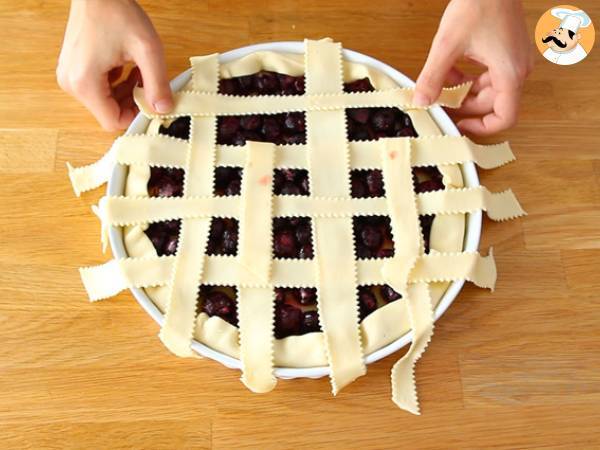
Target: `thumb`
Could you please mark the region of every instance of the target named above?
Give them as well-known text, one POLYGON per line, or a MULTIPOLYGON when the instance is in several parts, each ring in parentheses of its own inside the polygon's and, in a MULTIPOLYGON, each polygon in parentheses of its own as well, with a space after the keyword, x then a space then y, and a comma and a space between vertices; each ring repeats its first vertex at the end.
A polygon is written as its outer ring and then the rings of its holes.
POLYGON ((460 45, 458 39, 450 34, 438 32, 434 39, 424 66, 417 80, 413 100, 414 105, 422 107, 428 106, 435 102, 439 96, 443 87, 445 80, 452 69, 456 61, 461 55, 460 45))
POLYGON ((173 101, 172 94, 167 76, 166 67, 162 46, 158 38, 154 42, 140 46, 133 50, 131 54, 132 58, 139 68, 141 73, 146 100, 158 114, 162 114, 170 112, 173 107, 173 101))

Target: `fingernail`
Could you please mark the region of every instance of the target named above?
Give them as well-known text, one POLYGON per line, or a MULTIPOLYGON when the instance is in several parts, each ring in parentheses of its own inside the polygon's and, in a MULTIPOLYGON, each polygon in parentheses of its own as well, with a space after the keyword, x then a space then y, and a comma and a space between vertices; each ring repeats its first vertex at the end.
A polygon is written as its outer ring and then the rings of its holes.
POLYGON ((173 106, 173 102, 169 99, 163 99, 154 103, 153 106, 156 112, 161 113, 166 113, 170 112, 173 106))
POLYGON ((425 95, 420 92, 416 92, 413 97, 413 103, 415 106, 422 107, 428 106, 431 104, 431 100, 425 95))

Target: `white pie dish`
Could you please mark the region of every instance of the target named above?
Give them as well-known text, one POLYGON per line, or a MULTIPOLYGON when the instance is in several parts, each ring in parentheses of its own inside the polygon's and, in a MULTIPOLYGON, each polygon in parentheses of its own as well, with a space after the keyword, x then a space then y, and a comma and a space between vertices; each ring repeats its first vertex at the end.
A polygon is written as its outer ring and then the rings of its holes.
MULTIPOLYGON (((220 55, 220 61, 224 63, 257 51, 268 50, 278 52, 295 53, 302 54, 305 45, 301 42, 280 42, 254 45, 230 51, 220 55)), ((373 58, 348 50, 344 50, 344 59, 370 66, 382 72, 404 87, 412 87, 414 83, 396 70, 373 58)), ((464 251, 477 251, 481 230, 481 212, 468 215, 464 243, 464 251)), ((329 368, 324 366, 305 368, 276 368, 275 375, 281 378, 309 377, 314 378, 329 375, 329 368)), ((214 359, 231 368, 241 368, 239 360, 214 350, 203 344, 194 340, 191 347, 201 355, 214 359)), ((376 361, 392 353, 410 342, 411 334, 407 333, 398 339, 366 356, 367 364, 376 361)), ((123 166, 117 165, 109 181, 108 188, 108 195, 123 195, 128 170, 123 166)), ((162 326, 163 315, 143 289, 131 289, 140 305, 162 326)), ((430 115, 445 135, 459 136, 458 131, 449 118, 440 107, 430 109, 430 115)), ((439 318, 451 304, 462 287, 465 281, 455 281, 449 287, 436 307, 435 318, 439 318)), ((111 227, 109 234, 112 251, 116 258, 128 257, 123 240, 122 229, 111 227)), ((474 164, 469 163, 462 165, 462 173, 466 187, 478 186, 479 182, 474 164)), ((149 121, 140 114, 125 133, 130 134, 145 132, 149 121)), ((186 84, 190 77, 190 69, 174 79, 171 84, 173 90, 178 90, 186 84)))

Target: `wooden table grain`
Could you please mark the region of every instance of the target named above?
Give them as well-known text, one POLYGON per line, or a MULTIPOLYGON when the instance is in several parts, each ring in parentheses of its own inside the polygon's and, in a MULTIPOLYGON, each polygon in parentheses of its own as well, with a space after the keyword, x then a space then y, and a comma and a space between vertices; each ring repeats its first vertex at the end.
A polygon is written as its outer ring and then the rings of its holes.
MULTIPOLYGON (((500 276, 494 294, 468 286, 437 325, 432 343, 416 369, 423 414, 419 418, 398 410, 390 401, 389 373, 397 355, 369 366, 369 374, 345 389, 337 398, 332 398, 328 379, 283 381, 268 395, 251 394, 238 380, 240 374, 209 360, 179 359, 169 354, 157 338, 158 328, 127 292, 98 304, 88 304, 76 267, 104 262, 98 241, 99 225, 89 208, 101 195, 100 190, 75 199, 66 174, 65 161, 79 165, 97 160, 117 135, 103 132, 88 112, 56 87, 54 71, 67 13, 67 1, 1 0, 0 5, 0 181, 0 448, 331 448, 600 448, 600 86, 600 49, 594 49, 585 61, 572 67, 553 66, 536 53, 536 66, 525 87, 518 127, 482 142, 510 140, 518 159, 513 165, 480 174, 484 184, 497 191, 512 186, 530 215, 520 220, 498 224, 485 221, 482 248, 494 247, 500 276)), ((416 78, 445 3, 441 0, 379 2, 266 0, 142 1, 164 41, 170 77, 187 68, 189 55, 217 52, 257 42, 330 36, 351 48, 377 57, 416 78)), ((537 0, 525 4, 531 38, 537 19, 553 2, 537 0)), ((577 2, 600 25, 600 4, 581 0, 577 2)))

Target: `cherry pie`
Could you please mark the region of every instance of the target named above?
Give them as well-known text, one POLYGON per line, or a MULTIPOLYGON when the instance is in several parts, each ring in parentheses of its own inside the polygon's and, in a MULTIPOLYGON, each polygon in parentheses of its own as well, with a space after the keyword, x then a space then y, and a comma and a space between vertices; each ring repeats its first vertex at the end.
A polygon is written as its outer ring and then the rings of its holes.
MULTIPOLYGON (((492 289, 496 275, 493 257, 462 252, 466 214, 484 209, 492 220, 504 220, 525 214, 510 190, 494 195, 482 187, 464 188, 460 164, 471 160, 483 168, 494 168, 515 159, 507 144, 484 148, 463 137, 443 136, 426 110, 411 106, 412 90, 399 87, 384 74, 369 67, 343 60, 341 45, 328 39, 305 42, 305 55, 258 52, 220 66, 218 54, 193 58, 190 83, 175 95, 175 110, 169 115, 156 115, 145 103, 140 89, 134 95, 142 113, 151 120, 145 135, 123 135, 99 163, 69 171, 76 193, 97 187, 109 178, 115 163, 129 166, 124 196, 103 196, 96 211, 102 222, 105 243, 107 226, 122 226, 128 258, 113 260, 101 266, 81 269, 82 280, 92 300, 102 299, 131 287, 143 287, 151 300, 166 314, 159 338, 178 356, 192 356, 192 338, 242 361, 244 383, 255 392, 267 392, 275 386, 274 366, 307 367, 329 365, 334 393, 366 372, 364 357, 413 330, 413 343, 408 353, 395 365, 392 374, 393 400, 402 408, 418 413, 412 370, 433 332, 433 310, 451 280, 464 279, 492 289)), ((443 90, 437 104, 457 108, 468 91, 469 84, 443 90)))

